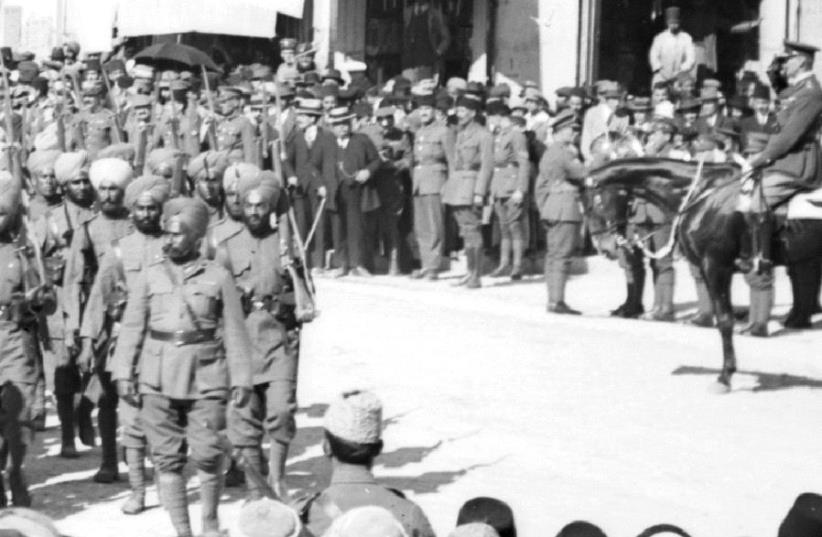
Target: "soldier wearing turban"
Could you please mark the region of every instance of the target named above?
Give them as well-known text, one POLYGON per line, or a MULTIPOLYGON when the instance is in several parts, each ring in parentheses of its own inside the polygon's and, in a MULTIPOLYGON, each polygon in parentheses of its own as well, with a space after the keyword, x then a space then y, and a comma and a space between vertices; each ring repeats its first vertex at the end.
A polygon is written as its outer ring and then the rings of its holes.
POLYGON ((81 337, 81 315, 86 305, 83 301, 90 299, 93 284, 107 252, 134 229, 124 202, 125 189, 134 177, 130 164, 118 158, 103 158, 93 162, 89 170, 89 178, 96 192, 101 211, 81 224, 82 229, 72 242, 66 267, 64 298, 64 308, 66 312, 66 323, 67 345, 80 349, 77 363, 84 375, 97 376, 102 390, 97 403, 99 411, 97 419, 102 448, 102 458, 100 468, 93 478, 97 483, 111 483, 119 479, 116 441, 117 423, 117 394, 106 368, 107 349, 111 341, 111 333, 105 330, 93 332, 92 337, 81 337))
POLYGON ((222 218, 223 191, 222 186, 223 175, 229 163, 226 152, 214 151, 207 151, 193 158, 189 163, 187 171, 190 179, 195 183, 195 196, 207 204, 213 224, 222 218))
MULTIPOLYGON (((94 217, 94 193, 89 180, 89 157, 85 151, 58 153, 52 162, 54 178, 65 196, 57 205, 47 205, 32 216, 34 234, 42 253, 44 267, 48 278, 53 283, 59 307, 56 313, 47 317, 49 341, 42 344, 43 366, 47 388, 54 393, 61 430, 61 457, 73 458, 78 456, 75 444, 75 425, 79 428, 80 439, 85 445, 94 446, 95 435, 90 418, 93 406, 84 401, 78 408, 75 404, 75 396, 81 389, 80 375, 71 358, 78 349, 73 331, 66 333, 64 310, 66 310, 65 287, 66 268, 72 242, 85 223, 94 217)), ((53 153, 46 151, 35 151, 32 155, 28 164, 33 174, 42 173, 41 178, 35 181, 40 196, 44 193, 40 183, 45 181, 53 153)))
POLYGON ((57 150, 48 150, 44 151, 35 151, 31 153, 27 161, 27 165, 36 193, 29 203, 29 216, 32 220, 36 220, 49 208, 55 207, 61 203, 62 195, 55 173, 55 163, 61 152, 57 150))
MULTIPOLYGON (((271 485, 283 498, 287 493, 285 478, 285 464, 289 446, 297 429, 295 425, 297 369, 301 323, 296 317, 292 281, 282 262, 281 241, 276 218, 276 213, 280 187, 274 176, 262 172, 255 166, 240 163, 229 167, 223 177, 228 203, 235 198, 244 225, 236 232, 225 237, 217 246, 217 259, 231 272, 242 295, 246 325, 254 348, 252 357, 253 389, 250 404, 241 408, 231 407, 229 415, 229 435, 233 445, 241 449, 247 461, 258 471, 262 472, 263 457, 261 447, 265 433, 270 437, 269 468, 268 477, 271 485)), ((250 477, 246 476, 251 499, 258 499, 264 494, 250 477)))
POLYGON ((163 209, 166 257, 144 267, 131 287, 111 370, 121 398, 136 402, 139 393, 141 422, 150 445, 162 503, 168 512, 178 536, 191 536, 184 470, 189 455, 197 470, 200 488, 203 535, 220 535, 217 512, 221 487, 222 450, 218 430, 224 421, 229 394, 235 407, 242 407, 249 399, 251 380, 248 357, 253 350, 243 320, 242 307, 233 279, 223 267, 200 256, 199 251, 209 220, 209 209, 202 200, 178 197, 166 202, 163 209), (134 370, 140 371, 135 380, 134 370))

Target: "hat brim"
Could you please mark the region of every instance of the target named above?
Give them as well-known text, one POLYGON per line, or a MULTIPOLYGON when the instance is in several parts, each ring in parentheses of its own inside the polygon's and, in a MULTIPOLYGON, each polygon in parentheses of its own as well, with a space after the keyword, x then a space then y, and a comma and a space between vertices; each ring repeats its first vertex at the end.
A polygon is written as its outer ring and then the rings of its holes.
POLYGON ((333 125, 346 122, 351 120, 355 118, 357 114, 351 113, 344 116, 339 117, 335 118, 329 118, 328 123, 332 125, 333 125))
POLYGON ((301 108, 297 108, 296 111, 297 114, 318 116, 322 116, 322 111, 320 110, 309 109, 301 108))

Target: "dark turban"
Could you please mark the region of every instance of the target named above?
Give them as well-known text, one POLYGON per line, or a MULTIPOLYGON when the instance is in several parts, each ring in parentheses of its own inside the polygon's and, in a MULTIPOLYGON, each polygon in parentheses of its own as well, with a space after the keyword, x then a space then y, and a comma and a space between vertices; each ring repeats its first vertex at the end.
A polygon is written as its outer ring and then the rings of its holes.
POLYGON ((130 183, 126 189, 124 201, 126 207, 132 207, 144 193, 148 193, 156 203, 162 205, 168 198, 170 194, 170 187, 167 180, 163 177, 151 175, 143 175, 130 183))
POLYGON ((208 207, 203 201, 193 198, 178 197, 172 199, 165 203, 163 211, 164 224, 167 226, 169 220, 174 217, 178 217, 188 230, 198 239, 200 239, 205 236, 209 221, 209 212, 208 207))

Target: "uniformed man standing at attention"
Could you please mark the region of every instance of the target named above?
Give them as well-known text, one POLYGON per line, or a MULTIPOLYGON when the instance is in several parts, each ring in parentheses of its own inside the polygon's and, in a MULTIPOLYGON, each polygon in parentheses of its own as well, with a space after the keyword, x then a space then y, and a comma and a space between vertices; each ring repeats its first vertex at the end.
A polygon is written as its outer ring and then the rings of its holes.
POLYGON ((552 120, 553 142, 547 149, 539 163, 539 174, 535 187, 535 194, 541 220, 546 231, 546 246, 545 275, 548 291, 548 302, 547 311, 552 313, 577 315, 581 313, 569 307, 565 301, 565 286, 572 257, 579 237, 582 220, 580 189, 585 176, 585 168, 579 157, 579 151, 576 144, 580 129, 573 112, 567 109, 552 120))
POLYGON ((494 134, 494 169, 491 185, 491 193, 494 203, 494 209, 499 222, 501 237, 499 267, 490 275, 496 277, 508 275, 515 281, 522 279, 522 264, 525 247, 525 222, 523 218, 523 209, 526 196, 529 188, 530 166, 527 141, 524 133, 514 128, 510 118, 510 108, 499 100, 490 104, 486 110, 489 126, 494 134))
POLYGON ((454 153, 455 136, 453 130, 448 128, 444 121, 437 120, 435 112, 435 98, 433 94, 415 97, 418 115, 422 125, 414 137, 412 180, 412 189, 414 205, 414 230, 420 253, 421 269, 413 273, 411 277, 436 280, 442 267, 445 239, 445 214, 442 202, 441 192, 448 176, 449 169, 454 153))
POLYGON ((242 93, 240 89, 232 86, 224 86, 219 88, 218 106, 219 117, 215 118, 208 117, 205 121, 217 121, 216 128, 216 142, 218 147, 209 149, 228 152, 229 162, 245 162, 253 164, 257 164, 257 148, 255 128, 249 119, 242 112, 242 93))
MULTIPOLYGON (((11 492, 12 505, 28 507, 31 502, 23 472, 23 465, 27 449, 34 437, 33 405, 39 372, 37 350, 37 317, 33 312, 53 313, 55 308, 54 296, 37 274, 32 244, 22 234, 21 215, 22 204, 20 183, 6 171, 0 171, 0 264, 3 276, 0 280, 0 386, 0 439, 3 445, 3 461, 11 492)), ((0 508, 5 507, 7 502, 2 474, 0 474, 0 508)))
POLYGON ((74 118, 72 133, 68 148, 73 151, 83 149, 87 151, 91 160, 94 160, 100 151, 113 143, 116 139, 116 123, 114 113, 102 106, 105 89, 102 84, 97 83, 90 86, 83 91, 83 109, 74 118))
MULTIPOLYGON (((296 432, 295 414, 300 325, 294 315, 294 298, 288 287, 287 274, 281 260, 285 252, 280 234, 271 225, 281 192, 279 185, 259 173, 239 178, 237 188, 242 205, 244 228, 238 233, 229 237, 218 246, 217 258, 231 273, 241 296, 248 331, 254 348, 252 358, 253 390, 249 404, 241 408, 231 407, 229 418, 229 436, 234 446, 243 450, 246 461, 262 473, 262 454, 260 449, 265 431, 270 437, 268 480, 281 498, 286 497, 285 466, 289 445, 296 432)), ((262 493, 247 476, 250 498, 262 498, 262 493)))
POLYGON ((280 49, 280 56, 283 61, 278 67, 275 80, 279 83, 292 85, 298 76, 299 72, 296 63, 295 50, 297 43, 296 39, 290 38, 284 38, 279 41, 280 49))
POLYGON ((373 460, 382 452, 383 442, 381 437, 382 423, 382 404, 375 394, 367 391, 353 390, 342 394, 331 403, 324 418, 324 432, 323 451, 331 459, 332 469, 330 484, 322 493, 312 495, 297 504, 304 523, 312 535, 324 535, 334 518, 354 508, 365 506, 376 506, 386 508, 400 522, 409 537, 433 537, 434 533, 426 516, 419 506, 405 498, 401 492, 379 485, 372 472, 373 460))
MULTIPOLYGON (((101 211, 82 224, 72 242, 66 269, 65 304, 67 334, 79 334, 86 304, 103 257, 114 242, 122 238, 134 229, 124 202, 124 190, 134 177, 129 163, 117 158, 104 158, 93 162, 89 170, 89 177, 96 192, 101 211)), ((81 348, 77 361, 80 370, 90 377, 95 377, 102 389, 97 393, 92 393, 92 402, 98 404, 97 422, 101 439, 102 457, 100 468, 93 478, 98 483, 110 483, 119 479, 116 443, 117 417, 117 395, 105 367, 108 340, 96 341, 79 337, 70 343, 81 348)))
POLYGON ((244 324, 241 303, 231 274, 216 263, 200 257, 201 243, 209 221, 207 206, 200 200, 180 197, 168 201, 163 208, 166 257, 145 267, 131 286, 113 362, 113 375, 120 397, 140 406, 140 419, 150 446, 163 505, 168 512, 178 537, 191 537, 184 467, 189 456, 196 467, 200 485, 203 536, 221 537, 218 514, 223 456, 219 432, 225 428, 227 403, 230 396, 235 406, 244 407, 250 396, 252 346, 244 324), (136 383, 133 377, 135 367, 140 372, 136 383))
POLYGON ((463 239, 467 265, 467 274, 457 283, 471 289, 481 287, 482 261, 483 257, 481 228, 482 222, 482 210, 488 194, 493 170, 493 137, 487 129, 475 121, 476 117, 481 105, 479 99, 463 96, 457 100, 456 113, 458 121, 453 168, 443 188, 443 202, 453 207, 453 213, 463 239))
MULTIPOLYGON (((163 204, 169 196, 170 186, 163 177, 146 175, 130 183, 125 190, 124 206, 130 210, 135 230, 114 242, 103 257, 85 311, 79 336, 99 347, 107 341, 106 355, 115 347, 123 310, 128 300, 129 286, 134 284, 140 271, 162 256, 163 241, 160 224, 163 204)), ((132 494, 120 509, 125 514, 138 514, 144 510, 146 486, 145 477, 146 438, 138 419, 139 407, 132 404, 132 400, 122 400, 118 406, 119 421, 122 427, 121 440, 124 450, 132 494)), ((110 375, 112 364, 107 362, 105 366, 106 375, 110 375)))

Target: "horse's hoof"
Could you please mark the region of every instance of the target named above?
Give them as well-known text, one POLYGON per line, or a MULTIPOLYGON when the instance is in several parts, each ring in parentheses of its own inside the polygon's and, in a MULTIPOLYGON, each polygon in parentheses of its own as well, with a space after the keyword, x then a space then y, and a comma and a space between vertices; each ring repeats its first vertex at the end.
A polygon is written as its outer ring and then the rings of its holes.
POLYGON ((714 395, 723 395, 728 394, 731 390, 729 385, 720 381, 714 381, 708 388, 708 392, 714 395))

